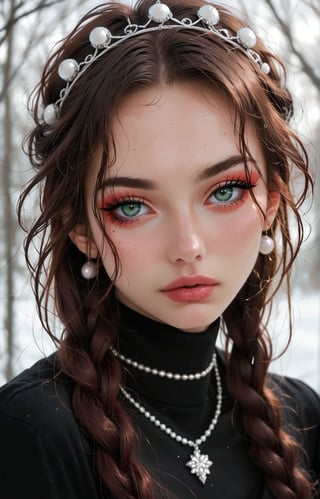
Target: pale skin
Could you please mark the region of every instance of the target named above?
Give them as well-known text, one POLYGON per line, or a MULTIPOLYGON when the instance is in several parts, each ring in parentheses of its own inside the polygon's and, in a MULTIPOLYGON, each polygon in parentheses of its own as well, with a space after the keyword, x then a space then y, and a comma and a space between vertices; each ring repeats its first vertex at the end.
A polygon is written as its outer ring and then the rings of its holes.
MULTIPOLYGON (((106 185, 97 201, 106 232, 115 244, 121 263, 121 271, 114 281, 116 295, 124 304, 146 316, 188 332, 202 332, 223 313, 245 282, 251 272, 258 257, 262 231, 270 227, 278 210, 279 194, 266 188, 266 166, 262 152, 253 130, 247 131, 247 143, 254 162, 249 163, 250 179, 248 183, 234 132, 233 116, 225 98, 200 84, 177 83, 169 86, 156 86, 136 92, 122 101, 113 123, 113 131, 116 147, 116 161, 106 172, 106 185), (193 277, 192 286, 198 285, 198 291, 178 289, 178 302, 164 291, 175 279, 193 277), (205 278, 215 283, 201 295, 200 286, 205 278), (250 195, 251 188, 261 210, 250 195), (112 179, 113 187, 107 184, 112 179)), ((79 250, 95 258, 99 255, 106 272, 111 276, 114 270, 114 258, 92 210, 92 198, 99 166, 97 161, 88 174, 87 189, 87 202, 90 227, 76 226, 70 237, 79 250)))

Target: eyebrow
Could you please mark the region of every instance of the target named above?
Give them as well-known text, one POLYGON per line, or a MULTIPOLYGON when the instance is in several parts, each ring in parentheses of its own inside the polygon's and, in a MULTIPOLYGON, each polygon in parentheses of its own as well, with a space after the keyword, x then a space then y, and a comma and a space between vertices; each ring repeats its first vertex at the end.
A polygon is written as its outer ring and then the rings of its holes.
POLYGON ((101 187, 101 189, 108 187, 127 187, 143 189, 150 190, 157 190, 157 183, 151 180, 147 179, 131 177, 117 176, 109 177, 103 180, 101 187))
POLYGON ((241 155, 233 155, 213 165, 206 168, 196 176, 196 181, 202 181, 210 178, 220 173, 240 164, 245 162, 245 158, 241 155))
MULTIPOLYGON (((109 187, 122 187, 135 188, 149 190, 155 190, 158 188, 158 184, 153 181, 148 179, 131 177, 121 176, 113 176, 105 179, 103 181, 100 188, 103 189, 109 187)), ((233 155, 211 166, 207 167, 203 170, 196 176, 195 181, 198 182, 208 179, 218 174, 242 163, 245 161, 243 155, 233 155)))

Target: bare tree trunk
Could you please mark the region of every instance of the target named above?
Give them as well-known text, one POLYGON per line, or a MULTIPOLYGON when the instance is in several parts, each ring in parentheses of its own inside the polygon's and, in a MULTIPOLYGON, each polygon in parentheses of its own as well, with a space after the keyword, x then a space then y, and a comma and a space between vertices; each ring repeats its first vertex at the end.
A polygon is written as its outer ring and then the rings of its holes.
POLYGON ((13 183, 17 180, 13 174, 17 157, 15 148, 19 132, 20 117, 14 115, 15 91, 23 86, 22 80, 28 81, 28 74, 23 73, 23 67, 28 67, 28 60, 32 60, 35 45, 41 43, 45 36, 52 27, 52 19, 49 15, 47 21, 41 13, 46 10, 53 14, 56 24, 62 15, 62 5, 60 11, 51 8, 59 4, 68 4, 68 10, 70 6, 68 0, 36 0, 32 1, 18 0, 0 0, 0 46, 6 57, 5 61, 0 61, 0 104, 1 108, 0 163, 0 193, 1 205, 0 216, 1 220, 0 225, 1 232, 0 245, 2 262, 1 269, 1 291, 3 295, 0 312, 1 330, 4 337, 1 342, 1 371, 6 379, 12 378, 15 373, 14 357, 17 346, 18 336, 15 330, 16 320, 15 278, 19 273, 19 268, 16 256, 16 237, 17 223, 15 209, 15 202, 12 196, 16 187, 13 183), (35 28, 20 33, 25 28, 23 22, 28 16, 31 20, 35 28), (15 50, 15 40, 19 41, 19 51, 15 50))
MULTIPOLYGON (((12 123, 12 105, 10 96, 10 92, 5 92, 4 99, 4 116, 3 145, 4 151, 1 176, 2 181, 1 183, 4 206, 3 219, 4 240, 5 270, 5 292, 4 329, 6 332, 6 354, 5 375, 8 380, 13 376, 14 327, 14 319, 13 315, 14 303, 14 281, 13 276, 14 270, 13 253, 15 220, 14 222, 13 209, 11 195, 11 171, 13 156, 12 123)), ((3 74, 4 88, 6 88, 10 79, 12 67, 13 41, 13 35, 14 25, 12 24, 8 32, 7 41, 7 58, 4 65, 3 74)), ((15 8, 15 0, 11 0, 11 14, 12 16, 15 8)))

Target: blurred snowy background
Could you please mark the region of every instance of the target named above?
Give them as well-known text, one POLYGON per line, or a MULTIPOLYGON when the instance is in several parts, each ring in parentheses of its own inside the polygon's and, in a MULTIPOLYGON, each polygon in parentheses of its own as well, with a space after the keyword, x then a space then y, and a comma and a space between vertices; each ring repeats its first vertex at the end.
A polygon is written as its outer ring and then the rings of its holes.
MULTIPOLYGON (((71 29, 80 16, 100 2, 91 0, 1 0, 0 6, 0 184, 0 385, 44 354, 49 354, 54 347, 42 332, 37 319, 30 285, 22 253, 23 234, 18 230, 15 211, 15 206, 21 185, 31 177, 31 172, 26 158, 21 150, 21 144, 30 124, 27 109, 27 97, 38 81, 41 69, 55 43, 71 29)), ((287 63, 289 85, 295 100, 296 116, 293 124, 307 146, 316 180, 315 200, 311 210, 305 207, 306 233, 310 225, 312 230, 299 259, 295 270, 293 304, 294 334, 290 347, 282 358, 274 362, 273 371, 301 378, 320 392, 320 197, 319 180, 317 176, 320 154, 320 61, 319 56, 320 34, 320 0, 227 0, 221 3, 233 7, 248 16, 258 28, 257 32, 287 63)), ((272 315, 271 328, 278 352, 286 343, 288 327, 286 305, 280 297, 272 315)), ((30 202, 30 218, 34 208, 30 202)))

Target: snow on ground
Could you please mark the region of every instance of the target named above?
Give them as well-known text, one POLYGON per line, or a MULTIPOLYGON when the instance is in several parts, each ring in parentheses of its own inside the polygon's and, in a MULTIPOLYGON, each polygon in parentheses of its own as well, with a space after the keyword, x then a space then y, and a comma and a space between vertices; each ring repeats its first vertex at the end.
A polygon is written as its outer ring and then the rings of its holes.
MULTIPOLYGON (((305 295, 297 292, 293 300, 294 332, 292 341, 288 350, 279 360, 273 362, 272 371, 302 379, 320 393, 320 294, 305 295)), ((50 354, 54 349, 52 342, 48 339, 46 334, 42 332, 33 303, 30 299, 30 289, 24 288, 21 292, 16 303, 16 326, 18 332, 16 342, 16 351, 14 367, 15 372, 19 372, 33 363, 42 356, 50 354)), ((270 327, 278 353, 283 346, 287 338, 287 313, 286 304, 280 301, 274 312, 270 327)), ((3 372, 0 372, 0 385, 4 382, 3 372)), ((1 351, 4 351, 2 334, 1 351)))

